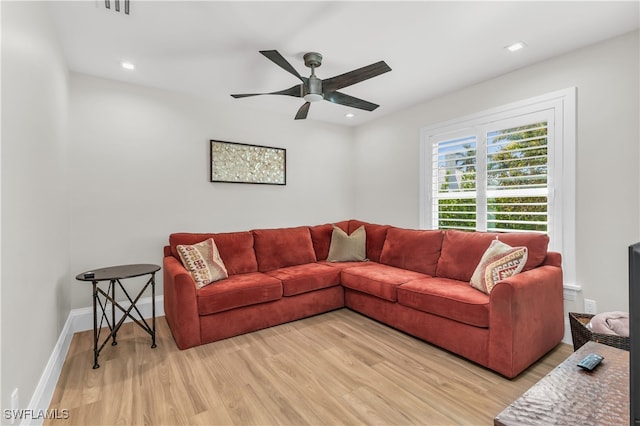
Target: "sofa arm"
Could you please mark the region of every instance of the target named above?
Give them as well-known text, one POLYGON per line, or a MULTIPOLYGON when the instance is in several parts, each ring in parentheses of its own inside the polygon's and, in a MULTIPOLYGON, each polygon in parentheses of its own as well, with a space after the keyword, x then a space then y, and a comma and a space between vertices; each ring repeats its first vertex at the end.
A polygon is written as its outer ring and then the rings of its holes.
POLYGON ((549 251, 546 256, 544 261, 542 265, 545 265, 561 267, 562 262, 562 258, 561 254, 557 252, 549 251))
POLYGON ((489 367, 509 378, 514 377, 558 344, 564 336, 564 314, 562 269, 558 266, 544 265, 522 273, 499 282, 492 291, 490 297, 489 350, 489 367))
POLYGON ((179 261, 174 256, 165 256, 163 262, 164 284, 164 300, 165 316, 178 347, 184 349, 201 344, 200 321, 198 312, 195 283, 192 277, 179 261))

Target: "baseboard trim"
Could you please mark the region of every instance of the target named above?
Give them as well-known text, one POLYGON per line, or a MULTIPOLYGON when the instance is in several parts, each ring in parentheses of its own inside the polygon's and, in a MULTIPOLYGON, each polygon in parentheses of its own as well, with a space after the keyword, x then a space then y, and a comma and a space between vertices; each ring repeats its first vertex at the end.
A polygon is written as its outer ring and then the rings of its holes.
MULTIPOLYGON (((48 409, 52 397, 65 359, 68 352, 73 334, 73 318, 75 314, 73 309, 68 316, 51 355, 47 363, 33 395, 27 409, 30 412, 37 412, 48 409)), ((21 425, 25 425, 42 424, 44 420, 28 419, 22 419, 21 425)))
MULTIPOLYGON (((64 325, 30 401, 26 411, 30 413, 46 413, 49 407, 67 355, 74 333, 93 329, 93 307, 86 307, 71 310, 64 325)), ((140 299, 136 305, 145 319, 152 317, 152 297, 146 297, 140 299)), ((156 298, 156 317, 164 316, 164 309, 163 296, 159 294, 156 298)), ((41 425, 45 419, 31 419, 23 418, 20 425, 41 425)), ((127 302, 118 302, 126 309, 131 304, 127 302)), ((87 368, 91 368, 90 360, 88 360, 87 368)), ((53 407, 59 409, 66 407, 53 407)), ((131 322, 128 318, 125 322, 131 322)), ((106 305, 109 310, 110 305, 106 305)))

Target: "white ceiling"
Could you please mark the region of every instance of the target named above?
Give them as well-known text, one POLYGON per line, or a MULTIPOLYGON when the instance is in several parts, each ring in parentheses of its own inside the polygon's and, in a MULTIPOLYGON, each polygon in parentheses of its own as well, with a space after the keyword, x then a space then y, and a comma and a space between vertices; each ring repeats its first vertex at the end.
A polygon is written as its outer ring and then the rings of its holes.
POLYGON ((111 11, 102 0, 48 2, 70 70, 82 73, 202 96, 219 103, 243 103, 249 120, 252 112, 263 110, 293 118, 303 100, 287 96, 262 96, 240 99, 230 98, 231 93, 260 93, 286 89, 300 82, 257 52, 276 48, 305 77, 311 73, 302 60, 303 53, 315 50, 325 56, 322 65, 316 72, 319 78, 327 78, 382 60, 392 68, 391 72, 340 90, 345 93, 382 105, 376 111, 367 112, 326 102, 313 103, 307 119, 349 125, 357 125, 443 94, 638 28, 639 20, 639 1, 502 2, 412 1, 247 2, 243 1, 131 1, 130 15, 125 15, 122 0, 120 13, 114 11, 115 0, 111 0, 111 11), (528 47, 514 54, 503 47, 518 40, 525 41, 528 47), (137 69, 128 72, 119 66, 124 59, 133 62, 137 69), (346 112, 354 112, 357 117, 345 119, 346 112))

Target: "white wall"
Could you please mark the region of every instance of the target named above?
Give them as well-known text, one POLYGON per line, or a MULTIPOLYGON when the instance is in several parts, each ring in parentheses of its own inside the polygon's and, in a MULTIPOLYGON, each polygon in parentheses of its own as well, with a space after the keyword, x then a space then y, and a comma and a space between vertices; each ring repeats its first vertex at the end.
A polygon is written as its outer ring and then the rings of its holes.
MULTIPOLYGON (((122 263, 161 263, 163 246, 172 232, 223 232, 265 227, 276 227, 319 224, 350 218, 354 208, 351 186, 352 130, 339 126, 297 121, 290 118, 253 114, 239 103, 235 109, 223 108, 214 103, 179 94, 72 73, 70 97, 71 171, 71 270, 77 273, 90 269, 122 263), (287 148, 287 186, 216 183, 209 182, 209 139, 287 148)), ((85 283, 73 282, 69 284, 72 309, 91 305, 90 291, 85 283)))
MULTIPOLYGON (((577 156, 576 233, 577 284, 582 286, 583 297, 596 300, 599 311, 628 310, 627 245, 640 239, 640 209, 638 160, 639 156, 639 33, 633 32, 499 77, 455 92, 358 128, 355 137, 356 144, 354 158, 357 163, 355 180, 356 202, 356 216, 364 220, 417 228, 419 223, 419 131, 421 127, 573 86, 577 86, 577 156)), ((566 310, 583 312, 582 296, 575 302, 566 302, 566 310)))
POLYGON ((32 2, 2 2, 2 140, 1 151, 2 245, 1 352, 2 390, 1 408, 11 408, 10 395, 14 388, 19 388, 20 408, 26 407, 51 353, 70 308, 68 291, 69 273, 69 249, 67 155, 68 75, 56 37, 43 4, 32 2))

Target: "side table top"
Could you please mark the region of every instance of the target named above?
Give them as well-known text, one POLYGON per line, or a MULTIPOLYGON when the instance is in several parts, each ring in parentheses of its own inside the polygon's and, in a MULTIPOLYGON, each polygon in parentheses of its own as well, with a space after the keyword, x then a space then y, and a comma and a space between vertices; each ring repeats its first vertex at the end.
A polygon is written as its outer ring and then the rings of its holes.
POLYGON ((81 273, 76 276, 77 280, 90 282, 97 281, 101 281, 121 279, 130 278, 154 273, 161 269, 160 265, 150 264, 130 264, 128 265, 119 265, 86 271, 81 273), (89 278, 85 278, 85 274, 93 272, 94 276, 89 278))
POLYGON ((494 420, 494 425, 573 425, 620 425, 629 423, 629 352, 616 348, 589 341, 503 411, 494 420), (591 372, 584 371, 576 364, 590 353, 596 353, 604 356, 602 363, 591 372))

